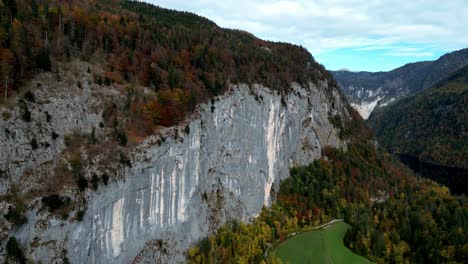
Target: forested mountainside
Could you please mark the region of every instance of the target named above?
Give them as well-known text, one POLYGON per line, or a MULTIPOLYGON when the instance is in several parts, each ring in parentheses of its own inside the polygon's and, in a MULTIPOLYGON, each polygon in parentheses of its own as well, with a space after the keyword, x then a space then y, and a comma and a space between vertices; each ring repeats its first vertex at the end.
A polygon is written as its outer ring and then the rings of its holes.
POLYGON ((2 85, 0 92, 5 96, 19 92, 23 84, 38 72, 49 71, 57 72, 56 62, 64 62, 78 58, 99 63, 104 71, 93 75, 94 82, 128 89, 132 123, 136 131, 150 132, 155 125, 170 126, 183 119, 185 113, 193 111, 195 105, 225 91, 229 83, 261 83, 284 94, 291 81, 306 84, 310 81, 327 80, 332 81, 331 75, 320 66, 304 48, 283 43, 275 43, 263 41, 246 32, 223 29, 207 19, 193 14, 173 11, 134 1, 109 0, 103 1, 86 0, 56 1, 7 0, 1 3, 0 58, 2 85), (152 91, 144 97, 133 95, 131 83, 149 87, 152 91))
POLYGON ((263 41, 246 32, 223 29, 204 18, 188 13, 173 11, 134 1, 19 1, 1 1, 1 95, 0 114, 0 261, 56 263, 147 263, 157 259, 163 263, 185 262, 185 251, 198 240, 214 231, 228 220, 247 221, 273 202, 281 180, 288 177, 291 165, 306 164, 320 157, 325 146, 345 148, 349 137, 342 125, 354 115, 330 74, 303 48, 288 44, 263 41))
POLYGON ((380 143, 391 152, 408 155, 416 157, 422 161, 451 167, 468 168, 468 126, 468 68, 467 66, 434 86, 414 96, 409 97, 385 107, 376 110, 369 118, 369 124, 373 129, 380 143))
POLYGON ((446 54, 435 61, 426 61, 409 64, 388 72, 365 72, 333 71, 332 73, 336 79, 340 87, 347 97, 350 102, 361 114, 366 119, 372 112, 374 108, 384 106, 396 100, 404 98, 415 94, 432 86, 451 75, 468 64, 468 49, 461 50, 446 54))
POLYGON ((272 252, 275 246, 290 235, 312 229, 333 219, 343 219, 353 227, 345 234, 344 242, 350 249, 376 263, 464 263, 468 258, 468 208, 465 197, 453 197, 447 187, 443 187, 429 180, 418 180, 414 174, 386 152, 378 149, 372 143, 363 123, 355 120, 352 128, 348 127, 347 131, 353 136, 353 140, 349 145, 348 151, 329 148, 324 149, 324 158, 315 161, 307 166, 299 166, 291 169, 291 177, 281 182, 276 202, 269 208, 264 208, 258 218, 248 225, 237 221, 228 222, 213 235, 202 240, 188 251, 189 263, 282 263, 272 252))
POLYGON ((453 197, 447 189, 427 180, 420 181, 376 146, 371 132, 341 94, 332 76, 304 48, 289 44, 263 41, 246 32, 224 29, 206 19, 193 14, 168 10, 136 1, 116 1, 2 0, 1 4, 0 61, 2 98, 0 114, 0 262, 83 263, 163 263, 200 262, 205 263, 276 262, 275 256, 265 256, 269 246, 290 232, 304 229, 336 217, 345 218, 353 227, 346 237, 346 243, 352 250, 377 262, 456 262, 463 263, 467 258, 467 211, 465 197, 453 197))

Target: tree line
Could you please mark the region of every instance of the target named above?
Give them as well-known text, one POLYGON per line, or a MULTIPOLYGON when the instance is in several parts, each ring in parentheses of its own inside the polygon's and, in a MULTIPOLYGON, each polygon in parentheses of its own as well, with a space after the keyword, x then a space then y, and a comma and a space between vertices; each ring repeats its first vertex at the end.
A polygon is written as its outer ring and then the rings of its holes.
POLYGON ((262 84, 281 93, 287 93, 292 81, 307 86, 309 82, 325 81, 334 84, 333 78, 322 66, 315 61, 310 53, 302 47, 289 44, 263 41, 244 31, 224 29, 205 18, 189 13, 164 9, 150 4, 134 1, 106 0, 102 1, 88 0, 2 0, 0 4, 0 76, 2 83, 0 91, 5 98, 19 91, 24 83, 37 73, 57 70, 57 63, 78 59, 97 63, 105 69, 103 73, 94 73, 96 83, 134 92, 134 87, 150 87, 150 93, 132 93, 127 110, 132 109, 131 119, 140 120, 144 130, 151 131, 157 125, 169 126, 178 122, 200 102, 207 102, 213 97, 223 92, 230 83, 262 84))
MULTIPOLYGON (((265 256, 266 250, 272 245, 284 239, 289 234, 314 227, 334 219, 343 219, 352 226, 345 235, 344 243, 353 251, 377 263, 463 263, 468 257, 468 207, 465 197, 454 197, 448 189, 429 180, 418 180, 415 175, 389 154, 377 148, 371 141, 358 140, 353 135, 347 151, 327 147, 323 151, 324 158, 313 161, 310 165, 294 167, 290 172, 290 177, 281 182, 276 201, 270 208, 264 208, 258 217, 250 223, 230 222, 221 227, 216 233, 200 241, 186 252, 190 263, 280 263, 279 259, 274 255, 265 256)), ((351 134, 362 130, 355 120, 351 134)))

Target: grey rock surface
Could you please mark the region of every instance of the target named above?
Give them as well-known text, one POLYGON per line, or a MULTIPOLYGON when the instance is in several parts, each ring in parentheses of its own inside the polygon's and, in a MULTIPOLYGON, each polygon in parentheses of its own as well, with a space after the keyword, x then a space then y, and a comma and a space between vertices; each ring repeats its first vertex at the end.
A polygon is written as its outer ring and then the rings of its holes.
POLYGON ((72 66, 76 72, 73 76, 67 76, 58 80, 55 73, 40 74, 29 83, 27 89, 34 94, 34 101, 23 100, 25 103, 13 103, 14 107, 0 106, 0 115, 7 112, 10 118, 0 117, 0 194, 4 194, 10 187, 12 183, 20 181, 21 177, 29 170, 37 169, 39 165, 44 165, 48 162, 57 160, 61 152, 65 147, 64 136, 76 130, 85 133, 91 132, 92 128, 99 128, 99 123, 103 120, 99 107, 100 102, 93 94, 89 83, 90 75, 87 71, 87 64, 75 63, 72 66), (27 110, 30 114, 30 121, 25 121, 24 115, 27 110), (77 86, 79 82, 81 89, 77 86))
MULTIPOLYGON (((231 86, 229 91, 210 103, 201 105, 186 124, 164 130, 161 135, 149 137, 130 153, 132 167, 125 167, 122 172, 123 180, 115 182, 89 195, 87 210, 82 221, 64 221, 36 209, 28 211, 28 223, 13 233, 21 243, 31 259, 45 263, 60 263, 66 254, 71 263, 143 263, 152 262, 156 259, 164 263, 184 262, 184 251, 194 243, 209 234, 226 221, 234 219, 248 221, 260 213, 262 207, 270 205, 281 180, 289 177, 289 168, 295 164, 307 164, 319 157, 324 146, 347 147, 339 138, 338 133, 328 119, 336 114, 348 119, 346 104, 335 89, 322 84, 303 87, 293 84, 290 94, 282 96, 260 85, 249 86, 245 85, 231 86)), ((81 115, 83 119, 73 116, 71 120, 80 119, 78 126, 88 127, 99 121, 98 117, 81 115)), ((25 149, 24 158, 28 166, 34 166, 38 161, 32 162, 25 149)), ((53 159, 55 155, 48 153, 42 160, 53 159)), ((70 126, 66 122, 59 125, 64 128, 70 126)), ((3 155, 1 166, 5 166, 3 155)), ((12 145, 7 148, 17 148, 12 145)))

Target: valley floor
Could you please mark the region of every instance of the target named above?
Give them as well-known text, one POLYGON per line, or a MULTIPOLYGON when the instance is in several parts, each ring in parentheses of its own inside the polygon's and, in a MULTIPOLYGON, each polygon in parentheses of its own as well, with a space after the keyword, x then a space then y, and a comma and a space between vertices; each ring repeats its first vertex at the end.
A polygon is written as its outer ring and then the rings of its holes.
POLYGON ((280 259, 286 263, 372 263, 365 258, 354 253, 344 245, 343 239, 346 232, 350 226, 342 220, 334 220, 324 225, 317 227, 319 230, 306 232, 293 237, 283 242, 274 250, 273 254, 277 255, 280 259))

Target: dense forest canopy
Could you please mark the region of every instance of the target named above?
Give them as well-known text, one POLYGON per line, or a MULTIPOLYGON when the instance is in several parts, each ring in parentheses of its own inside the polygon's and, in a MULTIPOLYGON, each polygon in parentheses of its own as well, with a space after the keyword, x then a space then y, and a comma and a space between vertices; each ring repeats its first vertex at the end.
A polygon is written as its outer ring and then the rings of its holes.
MULTIPOLYGON (((33 98, 34 91, 23 91, 21 87, 36 74, 46 72, 58 75, 60 65, 74 60, 84 60, 100 67, 102 71, 92 72, 94 81, 100 85, 113 87, 126 96, 125 114, 129 123, 137 130, 149 133, 158 125, 170 126, 180 121, 200 103, 224 92, 230 83, 260 83, 285 95, 292 81, 306 86, 310 82, 328 82, 330 91, 337 88, 333 78, 304 48, 288 44, 263 41, 243 31, 223 29, 207 19, 190 13, 173 11, 140 2, 112 0, 97 1, 91 0, 0 0, 0 92, 6 103, 13 94, 25 97, 20 104, 27 105, 27 98, 33 98)), ((263 261, 276 262, 275 256, 264 257, 268 247, 291 232, 312 227, 334 218, 343 218, 354 227, 347 233, 345 242, 352 250, 378 263, 417 263, 462 262, 468 260, 468 208, 464 197, 453 197, 447 189, 427 180, 420 181, 386 153, 380 152, 370 140, 371 133, 353 111, 353 122, 347 123, 338 116, 330 119, 340 130, 340 135, 350 141, 347 152, 329 148, 324 149, 324 158, 306 166, 293 168, 289 179, 284 180, 277 195, 278 201, 269 209, 265 209, 252 224, 229 223, 212 236, 201 241, 187 252, 189 261, 197 263, 259 263, 263 261)), ((115 126, 115 134, 121 145, 127 144, 127 138, 117 127, 117 106, 105 106, 104 115, 107 126, 115 126)), ((51 210, 69 204, 59 196, 50 196, 41 201, 51 210)), ((13 213, 7 217, 20 224, 24 221, 21 216, 13 213)), ((9 248, 17 248, 16 240, 11 240, 9 248)), ((122 163, 130 163, 122 153, 120 157, 122 163)), ((80 188, 88 188, 87 181, 80 188)), ((25 122, 32 118, 24 116, 25 122)))
MULTIPOLYGON (((324 158, 316 160, 309 165, 292 168, 289 177, 281 183, 276 202, 269 208, 264 208, 261 214, 250 224, 231 222, 222 227, 213 235, 202 240, 187 252, 190 263, 280 263, 279 259, 268 253, 275 244, 286 238, 289 234, 307 230, 334 219, 343 219, 352 226, 345 235, 345 243, 351 250, 377 263, 464 263, 468 258, 468 208, 465 197, 453 197, 447 187, 443 187, 429 180, 417 180, 414 174, 388 154, 378 149, 371 141, 353 140, 346 151, 329 148, 324 149, 324 158)), ((359 129, 352 129, 352 135, 359 133, 359 129)))
POLYGON ((468 117, 468 67, 465 67, 432 87, 414 96, 403 99, 395 103, 377 110, 369 117, 369 124, 374 130, 381 144, 392 152, 413 156, 425 162, 451 167, 468 168, 468 133, 467 129, 468 117))
POLYGON ((23 84, 35 74, 46 71, 57 71, 57 63, 79 59, 102 65, 103 72, 95 73, 95 81, 102 85, 109 85, 126 90, 129 97, 132 119, 143 121, 143 130, 151 131, 155 125, 169 126, 181 120, 187 112, 193 111, 195 105, 223 92, 229 83, 259 83, 276 90, 280 93, 286 93, 292 81, 306 86, 311 81, 316 83, 320 80, 335 84, 330 74, 316 62, 306 49, 289 44, 263 41, 246 32, 221 28, 207 19, 190 13, 168 10, 143 2, 110 0, 101 1, 87 0, 2 0, 0 4, 0 77, 2 82, 0 93, 5 96, 20 91, 23 84), (135 87, 149 87, 152 92, 144 96, 135 93, 135 87))

